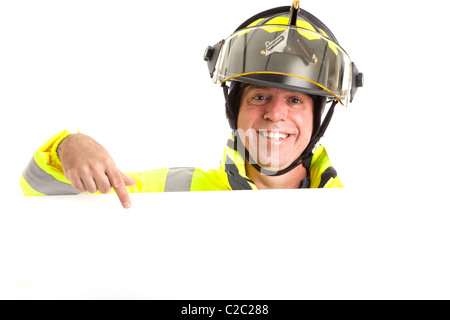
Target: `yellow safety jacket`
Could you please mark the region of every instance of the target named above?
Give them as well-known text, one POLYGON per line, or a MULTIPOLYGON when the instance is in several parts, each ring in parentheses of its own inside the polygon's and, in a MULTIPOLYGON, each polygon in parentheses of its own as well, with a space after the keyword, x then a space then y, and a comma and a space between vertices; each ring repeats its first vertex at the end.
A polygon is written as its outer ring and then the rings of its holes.
MULTIPOLYGON (((128 192, 133 193, 187 191, 249 190, 257 190, 256 186, 246 175, 245 162, 242 156, 232 147, 233 141, 226 146, 223 160, 218 170, 210 170, 206 171, 196 168, 170 168, 125 174, 136 180, 136 185, 127 188, 128 192)), ((63 131, 50 139, 38 149, 21 176, 20 185, 25 196, 64 195, 74 195, 79 193, 65 177, 56 151, 59 144, 71 133, 63 131)), ((302 188, 343 188, 342 184, 335 170, 331 165, 324 147, 320 146, 315 151, 310 163, 304 163, 309 176, 302 182, 302 188)))

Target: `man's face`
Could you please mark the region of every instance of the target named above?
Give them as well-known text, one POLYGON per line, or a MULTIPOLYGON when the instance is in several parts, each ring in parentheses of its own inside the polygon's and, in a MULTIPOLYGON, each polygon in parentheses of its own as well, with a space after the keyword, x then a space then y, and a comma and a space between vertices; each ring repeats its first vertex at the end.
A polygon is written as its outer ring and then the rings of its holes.
POLYGON ((313 99, 306 94, 279 89, 248 85, 243 91, 237 124, 240 137, 253 159, 262 167, 273 170, 281 170, 287 167, 299 157, 310 141, 313 128, 313 99))

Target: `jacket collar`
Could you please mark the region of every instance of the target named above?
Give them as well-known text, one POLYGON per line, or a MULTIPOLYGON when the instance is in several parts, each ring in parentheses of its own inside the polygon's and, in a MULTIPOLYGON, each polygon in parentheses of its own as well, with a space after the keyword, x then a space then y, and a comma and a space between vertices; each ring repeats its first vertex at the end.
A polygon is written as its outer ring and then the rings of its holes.
MULTIPOLYGON (((232 190, 257 190, 256 186, 246 175, 245 161, 242 155, 238 150, 237 144, 232 134, 230 135, 224 153, 220 169, 226 173, 228 178, 228 181, 232 190)), ((315 150, 313 156, 304 162, 304 166, 307 171, 307 175, 300 188, 322 188, 330 178, 334 178, 338 175, 332 166, 325 148, 324 146, 320 145, 315 150)))

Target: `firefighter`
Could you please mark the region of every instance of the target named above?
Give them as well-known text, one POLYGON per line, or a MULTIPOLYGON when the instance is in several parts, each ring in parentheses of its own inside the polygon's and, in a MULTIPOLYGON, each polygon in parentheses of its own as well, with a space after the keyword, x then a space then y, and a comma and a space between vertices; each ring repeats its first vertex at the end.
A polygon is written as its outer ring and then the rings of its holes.
POLYGON ((129 193, 142 192, 236 190, 303 188, 341 188, 342 183, 331 163, 324 147, 318 144, 330 121, 336 105, 347 106, 353 99, 357 89, 363 85, 363 77, 330 30, 312 14, 300 8, 298 0, 289 7, 274 8, 255 15, 240 25, 231 36, 206 49, 204 56, 212 80, 223 87, 226 114, 232 130, 219 169, 206 171, 196 168, 169 168, 124 174, 117 168, 107 150, 92 138, 84 134, 64 131, 54 136, 37 150, 21 177, 21 187, 25 195, 64 195, 84 193, 109 193, 113 187, 124 208, 129 208, 131 204, 129 193))

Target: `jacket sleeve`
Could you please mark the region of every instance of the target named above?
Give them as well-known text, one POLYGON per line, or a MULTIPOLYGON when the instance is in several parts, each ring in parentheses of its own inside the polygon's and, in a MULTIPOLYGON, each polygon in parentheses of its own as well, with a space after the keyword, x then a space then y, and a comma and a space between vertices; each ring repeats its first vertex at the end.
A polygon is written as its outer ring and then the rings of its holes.
POLYGON ((74 195, 80 193, 74 189, 69 181, 65 177, 63 172, 61 163, 56 152, 57 148, 62 141, 71 134, 69 131, 65 130, 52 137, 36 151, 32 158, 20 177, 20 186, 25 196, 63 195, 74 195))
MULTIPOLYGON (((24 196, 66 195, 75 195, 80 193, 73 188, 70 182, 65 177, 60 160, 56 151, 60 143, 71 134, 69 131, 65 130, 52 137, 36 151, 34 155, 20 177, 20 185, 24 196)), ((159 192, 166 191, 166 180, 170 169, 155 170, 133 173, 127 173, 126 175, 135 179, 137 183, 133 186, 127 187, 127 191, 131 193, 154 192, 159 192)), ((115 192, 112 189, 111 193, 115 192)))

